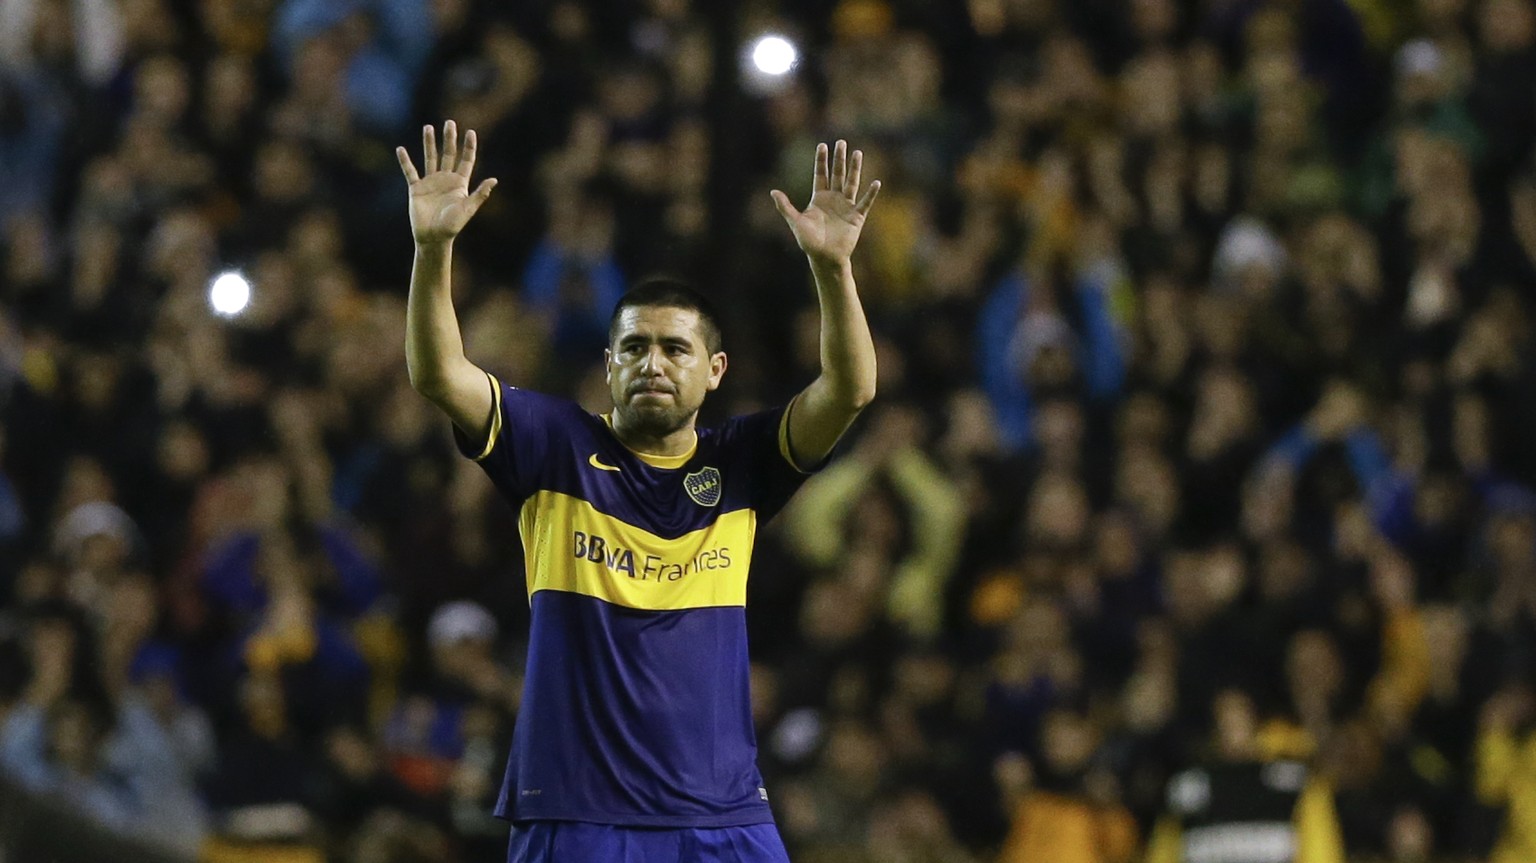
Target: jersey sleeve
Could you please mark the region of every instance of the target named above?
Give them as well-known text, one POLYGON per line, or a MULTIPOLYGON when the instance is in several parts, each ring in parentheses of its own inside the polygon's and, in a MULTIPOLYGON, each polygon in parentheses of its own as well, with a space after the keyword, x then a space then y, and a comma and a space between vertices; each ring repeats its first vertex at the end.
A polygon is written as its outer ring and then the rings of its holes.
POLYGON ((454 440, 461 454, 477 462, 507 499, 515 505, 538 491, 541 486, 544 467, 553 455, 564 424, 573 406, 562 399, 505 385, 492 375, 487 374, 494 395, 490 429, 484 441, 474 441, 455 425, 453 429, 454 440))
POLYGON ((790 447, 788 416, 794 405, 793 401, 788 405, 738 417, 726 424, 723 435, 728 446, 739 448, 750 474, 748 499, 760 522, 765 522, 779 511, 810 474, 821 468, 827 461, 808 466, 796 464, 790 447))

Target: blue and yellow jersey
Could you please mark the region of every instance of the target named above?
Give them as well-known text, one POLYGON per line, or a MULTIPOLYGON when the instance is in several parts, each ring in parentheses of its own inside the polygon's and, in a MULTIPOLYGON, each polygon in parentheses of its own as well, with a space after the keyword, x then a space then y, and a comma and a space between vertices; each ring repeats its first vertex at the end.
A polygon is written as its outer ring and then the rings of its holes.
POLYGON ((524 696, 496 815, 512 820, 574 820, 631 826, 720 827, 772 821, 759 772, 750 710, 745 605, 749 561, 758 524, 778 512, 804 478, 789 456, 785 408, 739 417, 716 429, 700 429, 691 452, 671 458, 632 452, 617 440, 605 418, 587 413, 572 402, 502 385, 492 378, 496 401, 489 438, 478 452, 464 447, 518 511, 527 572, 531 627, 524 696))

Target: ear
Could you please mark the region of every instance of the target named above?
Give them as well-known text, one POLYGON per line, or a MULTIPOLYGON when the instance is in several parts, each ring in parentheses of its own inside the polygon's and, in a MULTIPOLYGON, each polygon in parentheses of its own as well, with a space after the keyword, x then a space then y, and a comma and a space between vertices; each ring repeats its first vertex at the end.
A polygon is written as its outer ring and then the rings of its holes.
POLYGON ((710 357, 710 374, 706 391, 713 391, 717 389, 728 366, 727 355, 723 352, 717 352, 710 357))
POLYGON ((613 355, 611 349, 605 348, 603 354, 604 354, 605 382, 611 384, 612 380, 613 360, 613 355))

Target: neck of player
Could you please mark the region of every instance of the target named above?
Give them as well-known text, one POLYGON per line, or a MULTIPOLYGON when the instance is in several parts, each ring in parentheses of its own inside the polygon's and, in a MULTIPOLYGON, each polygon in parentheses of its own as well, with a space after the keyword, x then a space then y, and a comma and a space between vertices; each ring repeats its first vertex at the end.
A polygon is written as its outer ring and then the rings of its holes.
POLYGON ((648 455, 671 457, 683 455, 693 447, 696 441, 695 424, 696 417, 692 417, 682 426, 668 433, 657 435, 637 429, 626 420, 625 412, 613 410, 611 425, 615 435, 622 444, 631 450, 648 455))

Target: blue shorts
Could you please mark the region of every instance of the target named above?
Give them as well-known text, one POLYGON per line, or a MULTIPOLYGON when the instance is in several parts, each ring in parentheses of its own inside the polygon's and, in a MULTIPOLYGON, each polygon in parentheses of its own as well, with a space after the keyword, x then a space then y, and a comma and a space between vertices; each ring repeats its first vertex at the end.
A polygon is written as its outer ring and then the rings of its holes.
POLYGON ((507 863, 789 863, 787 853, 773 823, 717 828, 662 828, 624 827, 583 822, 529 821, 512 825, 507 863))

